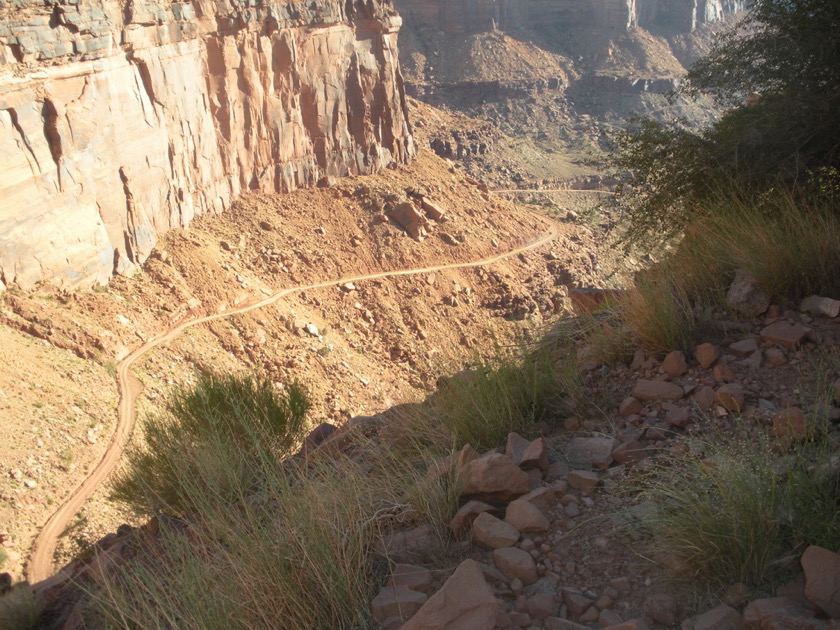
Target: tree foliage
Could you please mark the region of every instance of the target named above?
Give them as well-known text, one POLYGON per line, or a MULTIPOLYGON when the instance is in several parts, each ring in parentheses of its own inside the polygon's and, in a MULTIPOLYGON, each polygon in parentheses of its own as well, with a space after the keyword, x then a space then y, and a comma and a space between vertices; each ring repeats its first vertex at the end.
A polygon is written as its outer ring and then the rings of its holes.
POLYGON ((684 121, 671 124, 642 119, 619 137, 612 165, 633 173, 619 200, 629 210, 630 226, 627 238, 632 244, 674 236, 691 221, 707 199, 732 186, 742 194, 759 196, 770 187, 782 184, 798 188, 822 169, 840 168, 840 3, 836 0, 755 0, 745 20, 733 31, 722 38, 707 56, 697 62, 688 74, 685 94, 707 93, 729 108, 717 123, 703 130, 691 129, 684 121))

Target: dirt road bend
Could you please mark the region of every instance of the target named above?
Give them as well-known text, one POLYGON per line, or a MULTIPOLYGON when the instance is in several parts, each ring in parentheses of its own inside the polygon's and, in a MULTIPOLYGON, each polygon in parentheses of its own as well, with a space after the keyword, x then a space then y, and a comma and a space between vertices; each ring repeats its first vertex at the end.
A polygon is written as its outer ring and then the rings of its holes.
POLYGON ((328 287, 351 282, 356 283, 371 280, 428 273, 453 269, 487 266, 502 260, 542 246, 554 240, 558 234, 557 227, 551 223, 547 232, 534 241, 492 257, 477 261, 445 264, 428 267, 389 271, 357 276, 350 276, 307 285, 283 289, 259 301, 246 303, 222 312, 181 322, 162 334, 149 339, 123 359, 117 366, 116 380, 119 391, 119 402, 116 428, 106 451, 88 475, 59 508, 50 516, 34 543, 27 567, 27 577, 37 593, 65 578, 61 573, 53 575, 53 559, 58 539, 67 526, 86 501, 103 482, 116 466, 131 435, 136 421, 136 398, 143 391, 142 383, 131 374, 133 364, 154 348, 175 338, 188 328, 268 306, 293 293, 328 287))

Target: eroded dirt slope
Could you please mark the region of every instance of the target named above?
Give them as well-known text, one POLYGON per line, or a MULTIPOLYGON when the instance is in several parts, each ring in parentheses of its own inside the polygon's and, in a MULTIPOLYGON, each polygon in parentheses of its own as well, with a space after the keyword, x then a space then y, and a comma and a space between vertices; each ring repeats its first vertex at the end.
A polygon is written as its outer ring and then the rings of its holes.
MULTIPOLYGON (((446 162, 424 151, 412 166, 372 176, 338 180, 330 187, 285 194, 245 196, 231 213, 198 221, 188 230, 173 230, 134 278, 116 278, 109 288, 93 293, 59 294, 45 288, 30 294, 11 290, 2 297, 2 348, 13 368, 0 375, 5 440, 0 456, 3 485, 0 511, 6 557, 1 568, 20 578, 30 545, 41 525, 97 459, 115 423, 116 390, 112 374, 115 364, 132 349, 188 317, 218 312, 286 287, 379 271, 479 260, 514 248, 545 232, 545 220, 490 193, 446 162), (394 206, 422 193, 445 212, 446 221, 428 219, 426 239, 414 240, 388 215, 394 206)), ((378 280, 299 293, 259 310, 196 327, 147 356, 135 370, 145 389, 139 404, 139 418, 157 412, 170 387, 191 382, 198 370, 244 370, 268 374, 278 385, 299 379, 310 389, 315 405, 312 420, 337 422, 422 396, 441 374, 453 372, 569 308, 565 285, 592 285, 599 274, 594 242, 585 227, 560 223, 560 235, 551 245, 483 269, 464 269, 378 280)), ((68 529, 58 554, 61 561, 131 517, 109 502, 103 486, 68 529)))

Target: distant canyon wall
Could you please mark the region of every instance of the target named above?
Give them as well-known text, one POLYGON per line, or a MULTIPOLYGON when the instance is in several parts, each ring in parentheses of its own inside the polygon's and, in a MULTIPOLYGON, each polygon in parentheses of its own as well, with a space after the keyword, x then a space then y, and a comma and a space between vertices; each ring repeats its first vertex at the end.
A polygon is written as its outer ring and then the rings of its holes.
POLYGON ((407 162, 414 151, 397 51, 397 33, 402 22, 389 0, 308 0, 304 2, 253 0, 0 0, 0 280, 27 288, 44 281, 70 288, 104 283, 114 273, 129 273, 146 259, 162 233, 171 228, 187 226, 196 215, 223 212, 242 191, 253 189, 283 192, 316 183, 321 177, 370 173, 393 162, 407 162))
POLYGON ((654 31, 663 29, 680 32, 692 32, 699 24, 719 22, 725 14, 743 10, 750 0, 397 0, 397 8, 413 26, 435 28, 451 34, 460 34, 484 32, 496 27, 506 30, 539 26, 563 27, 586 26, 624 30, 637 26, 654 31))

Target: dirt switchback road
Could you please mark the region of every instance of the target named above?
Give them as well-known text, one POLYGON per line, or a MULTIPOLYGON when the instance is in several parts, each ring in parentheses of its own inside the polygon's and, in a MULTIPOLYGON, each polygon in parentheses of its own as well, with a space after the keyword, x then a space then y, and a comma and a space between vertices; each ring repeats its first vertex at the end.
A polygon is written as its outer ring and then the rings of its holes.
POLYGON ((49 518, 34 543, 27 568, 27 578, 38 592, 63 579, 63 574, 53 575, 53 559, 58 538, 83 505, 116 466, 131 435, 136 421, 136 399, 143 389, 142 383, 131 374, 131 368, 133 364, 151 350, 176 337, 188 328, 234 315, 244 313, 270 305, 284 297, 297 292, 333 286, 350 282, 356 283, 369 280, 428 273, 452 269, 486 266, 549 243, 557 237, 557 227, 551 224, 548 231, 541 237, 527 244, 483 260, 375 273, 367 275, 346 277, 303 286, 299 286, 283 289, 259 301, 244 304, 219 313, 181 322, 166 332, 147 341, 128 355, 118 364, 116 377, 120 398, 116 428, 108 447, 99 462, 63 504, 49 518))

